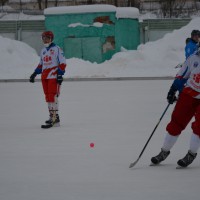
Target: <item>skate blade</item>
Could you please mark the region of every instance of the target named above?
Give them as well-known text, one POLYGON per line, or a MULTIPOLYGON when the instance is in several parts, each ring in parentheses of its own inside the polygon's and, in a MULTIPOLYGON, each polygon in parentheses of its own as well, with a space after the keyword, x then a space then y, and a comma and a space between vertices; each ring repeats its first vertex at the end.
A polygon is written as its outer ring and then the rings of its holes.
POLYGON ((179 166, 177 166, 176 169, 187 169, 187 167, 179 166))
POLYGON ((48 129, 54 127, 59 127, 60 125, 60 123, 54 123, 56 124, 51 125, 53 124, 49 124, 41 125, 41 128, 46 129, 48 129))
POLYGON ((153 163, 149 164, 149 166, 159 166, 161 164, 156 164, 153 163))

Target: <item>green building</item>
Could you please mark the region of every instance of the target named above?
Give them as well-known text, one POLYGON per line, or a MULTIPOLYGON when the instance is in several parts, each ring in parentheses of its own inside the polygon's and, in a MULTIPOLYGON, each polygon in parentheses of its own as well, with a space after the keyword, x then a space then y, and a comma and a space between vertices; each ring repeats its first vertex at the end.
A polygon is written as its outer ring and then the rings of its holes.
POLYGON ((100 5, 74 6, 54 7, 48 8, 44 10, 45 20, 45 25, 47 30, 52 30, 55 36, 54 42, 63 48, 66 58, 70 58, 74 57, 83 59, 91 62, 95 62, 100 63, 110 59, 115 53, 121 51, 122 47, 126 49, 131 50, 137 49, 137 47, 140 43, 140 34, 138 16, 139 16, 139 12, 137 8, 129 7, 117 7, 110 5, 100 5))

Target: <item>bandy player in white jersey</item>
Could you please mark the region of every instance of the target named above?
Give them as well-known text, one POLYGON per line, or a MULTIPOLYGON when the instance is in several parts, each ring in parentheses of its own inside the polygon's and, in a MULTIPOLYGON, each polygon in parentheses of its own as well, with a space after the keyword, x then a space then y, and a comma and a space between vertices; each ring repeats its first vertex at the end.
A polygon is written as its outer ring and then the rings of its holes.
POLYGON ((196 157, 197 156, 197 152, 200 146, 200 47, 196 53, 190 56, 185 62, 182 67, 179 71, 168 93, 167 98, 169 104, 173 104, 177 100, 175 107, 172 114, 171 119, 166 128, 167 131, 161 151, 157 156, 151 158, 152 163, 156 165, 165 160, 170 153, 170 149, 174 146, 179 136, 194 116, 194 121, 191 126, 192 130, 189 149, 186 155, 182 159, 178 160, 177 164, 181 167, 186 167, 191 164, 196 157), (178 100, 176 97, 176 93, 178 91, 180 92, 178 100))
POLYGON ((40 61, 37 67, 34 72, 30 77, 30 82, 34 82, 35 81, 35 77, 39 74, 41 74, 41 77, 43 89, 45 96, 46 101, 48 104, 49 113, 50 119, 45 122, 46 124, 41 126, 43 127, 41 128, 49 128, 53 126, 59 126, 60 124, 60 120, 58 112, 58 98, 60 93, 60 89, 63 79, 62 75, 63 76, 65 72, 66 64, 66 59, 63 52, 61 48, 54 43, 53 44, 54 34, 50 31, 46 31, 42 33, 42 40, 45 47, 41 50, 40 59, 40 61))

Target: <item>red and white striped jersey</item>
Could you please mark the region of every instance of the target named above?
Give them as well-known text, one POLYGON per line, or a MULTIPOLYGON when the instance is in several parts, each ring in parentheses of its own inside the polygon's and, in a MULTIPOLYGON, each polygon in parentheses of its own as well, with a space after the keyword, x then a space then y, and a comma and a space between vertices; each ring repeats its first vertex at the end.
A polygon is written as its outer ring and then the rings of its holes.
POLYGON ((53 79, 57 78, 57 74, 59 74, 63 75, 65 71, 66 65, 66 59, 63 52, 61 48, 53 43, 47 48, 45 46, 41 51, 40 57, 40 61, 35 71, 36 71, 37 74, 42 74, 42 79, 53 79))
POLYGON ((191 55, 185 62, 182 67, 179 71, 177 75, 176 76, 178 79, 179 77, 182 78, 187 79, 187 81, 184 89, 183 92, 185 92, 189 94, 195 98, 196 98, 200 99, 200 55, 193 54, 195 55, 191 55))

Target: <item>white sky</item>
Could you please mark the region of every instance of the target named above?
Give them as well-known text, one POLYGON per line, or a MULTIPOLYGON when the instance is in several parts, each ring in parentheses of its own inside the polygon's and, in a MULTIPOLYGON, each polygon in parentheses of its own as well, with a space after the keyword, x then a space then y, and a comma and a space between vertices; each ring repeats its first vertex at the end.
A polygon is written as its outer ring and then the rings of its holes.
MULTIPOLYGON (((142 76, 146 77, 150 76, 175 76, 177 71, 174 67, 178 64, 183 62, 185 58, 184 53, 185 39, 190 36, 191 30, 200 28, 200 18, 198 17, 192 20, 188 25, 165 35, 163 38, 153 42, 149 42, 144 45, 140 45, 137 50, 120 52, 114 55, 112 59, 101 64, 91 63, 91 62, 73 58, 67 60, 67 66, 65 78, 78 77, 133 77, 142 76)), ((34 49, 22 42, 17 41, 5 38, 0 36, 0 48, 1 52, 0 57, 1 62, 0 65, 0 79, 28 79, 31 73, 33 72, 39 61, 39 57, 34 49)))

